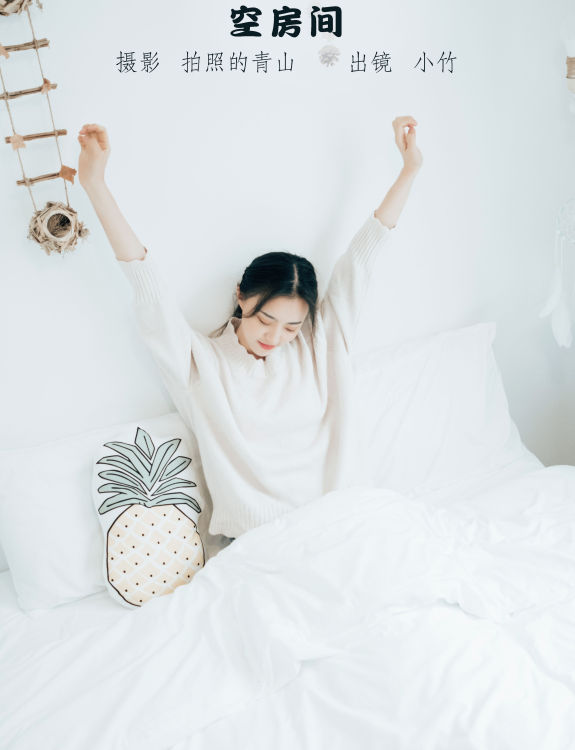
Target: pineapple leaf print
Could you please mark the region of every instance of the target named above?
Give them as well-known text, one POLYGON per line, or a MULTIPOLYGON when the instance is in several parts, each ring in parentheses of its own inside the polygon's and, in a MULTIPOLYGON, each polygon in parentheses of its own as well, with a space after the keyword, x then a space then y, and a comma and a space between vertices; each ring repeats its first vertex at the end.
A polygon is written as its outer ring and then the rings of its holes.
POLYGON ((186 487, 197 486, 196 483, 189 480, 174 478, 167 481, 161 483, 158 488, 152 494, 153 496, 159 494, 175 489, 177 487, 186 487))
POLYGON ((146 489, 145 485, 136 477, 131 477, 129 474, 117 471, 104 471, 98 474, 102 478, 123 486, 125 487, 132 488, 138 485, 142 493, 145 493, 146 489))
POLYGON ((163 496, 158 500, 153 503, 158 506, 162 505, 178 503, 186 502, 189 500, 189 496, 184 493, 174 493, 163 496))
POLYGON ((135 443, 144 453, 148 459, 151 459, 154 453, 155 449, 153 442, 150 436, 146 431, 139 427, 138 426, 136 434, 135 443))
POLYGON ((153 458, 152 466, 150 474, 154 483, 163 472, 181 441, 178 437, 159 446, 153 458))
POLYGON ((127 469, 131 472, 132 468, 130 461, 126 458, 122 456, 107 456, 96 463, 107 463, 120 469, 127 469))
MULTIPOLYGON (((136 472, 144 481, 149 480, 150 475, 151 463, 149 459, 141 454, 137 448, 130 444, 119 442, 112 442, 103 444, 128 459, 130 465, 130 472, 136 472)), ((104 459, 98 462, 104 462, 104 459)))
POLYGON ((197 486, 195 482, 177 476, 191 464, 191 459, 184 456, 172 458, 181 442, 179 438, 168 440, 156 448, 149 434, 138 426, 134 443, 112 442, 103 444, 117 452, 120 456, 107 456, 99 460, 97 464, 110 464, 115 469, 99 472, 98 476, 107 481, 97 488, 100 494, 115 493, 106 499, 98 509, 99 514, 103 514, 120 506, 138 504, 148 507, 178 503, 187 504, 199 513, 201 508, 197 500, 183 492, 174 490, 197 486))
POLYGON ((178 456, 169 463, 164 474, 164 479, 170 478, 174 476, 182 471, 191 463, 191 459, 182 456, 178 456))

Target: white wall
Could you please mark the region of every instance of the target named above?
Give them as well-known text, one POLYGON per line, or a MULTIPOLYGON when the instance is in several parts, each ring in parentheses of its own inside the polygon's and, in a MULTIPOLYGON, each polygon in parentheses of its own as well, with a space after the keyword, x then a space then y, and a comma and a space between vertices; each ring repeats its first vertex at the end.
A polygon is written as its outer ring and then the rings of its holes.
MULTIPOLYGON (((59 140, 64 163, 77 168, 77 132, 85 121, 106 125, 113 143, 107 182, 142 243, 153 249, 190 321, 205 333, 227 319, 235 285, 252 257, 273 248, 305 253, 315 264, 323 290, 332 266, 361 222, 380 202, 402 167, 390 124, 396 115, 415 115, 424 164, 396 228, 394 248, 385 259, 366 314, 363 348, 485 320, 497 320, 496 351, 514 418, 525 443, 546 464, 575 463, 575 351, 557 348, 548 321, 537 317, 551 286, 555 216, 562 203, 575 196, 575 117, 568 112, 564 51, 560 35, 567 3, 487 0, 479 5, 452 0, 381 3, 371 0, 343 3, 343 37, 335 43, 342 53, 340 64, 331 69, 317 63, 316 52, 328 41, 309 35, 309 4, 297 3, 305 20, 300 38, 271 38, 272 8, 283 4, 261 3, 261 39, 232 38, 229 2, 176 0, 157 12, 152 0, 124 1, 51 0, 31 10, 37 38, 48 37, 51 47, 39 50, 45 75, 59 86, 50 94, 57 127, 67 127, 68 136, 59 140), (120 50, 158 51, 161 66, 153 73, 120 74, 114 66, 120 50), (275 61, 286 50, 294 60, 293 73, 256 73, 252 55, 267 50, 275 61), (186 76, 179 62, 187 50, 201 55, 201 72, 186 76), (390 53, 392 73, 375 73, 369 64, 375 51, 390 53), (224 72, 205 73, 208 52, 224 51, 224 72), (248 54, 248 73, 228 70, 230 53, 248 54), (366 53, 367 73, 349 73, 351 54, 366 53), (436 64, 427 74, 413 68, 424 49, 436 64), (452 50, 455 73, 441 72, 436 58, 452 50)), ((69 186, 70 201, 92 233, 72 254, 49 256, 25 236, 33 208, 26 189, 14 183, 21 176, 16 155, 6 144, 0 151, 0 198, 3 208, 0 289, 2 364, 0 448, 30 445, 110 423, 163 413, 173 408, 131 321, 131 292, 80 184, 69 186)), ((40 78, 34 53, 15 53, 1 63, 8 90, 38 85, 40 78)), ((31 95, 11 103, 18 133, 50 128, 46 101, 31 95)), ((54 143, 36 141, 21 151, 29 176, 59 169, 54 143)), ((30 39, 26 15, 0 19, 0 39, 4 45, 30 39)), ((64 199, 62 180, 41 183, 33 190, 38 204, 64 199)), ((12 133, 4 107, 1 135, 12 133)))

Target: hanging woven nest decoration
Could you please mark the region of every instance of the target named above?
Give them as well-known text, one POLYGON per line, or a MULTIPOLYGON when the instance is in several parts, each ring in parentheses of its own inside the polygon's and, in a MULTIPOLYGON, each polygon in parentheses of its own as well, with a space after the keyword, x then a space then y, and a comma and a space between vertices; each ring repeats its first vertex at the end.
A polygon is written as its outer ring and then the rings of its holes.
POLYGON ((74 209, 60 202, 47 202, 46 207, 35 212, 30 222, 28 238, 34 240, 40 244, 48 255, 52 252, 60 253, 73 250, 79 238, 83 238, 89 234, 89 230, 78 220, 77 213, 74 209))
MULTIPOLYGON (((31 4, 32 0, 0 0, 0 15, 8 16, 9 15, 21 13, 25 9, 31 4)), ((37 4, 39 8, 42 8, 41 3, 37 0, 37 4)))

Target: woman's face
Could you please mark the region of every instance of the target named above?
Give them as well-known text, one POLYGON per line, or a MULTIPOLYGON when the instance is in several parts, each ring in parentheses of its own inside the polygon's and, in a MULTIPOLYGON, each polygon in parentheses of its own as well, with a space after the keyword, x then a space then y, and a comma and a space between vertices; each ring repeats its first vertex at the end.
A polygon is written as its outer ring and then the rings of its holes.
POLYGON ((244 317, 250 313, 259 300, 258 295, 243 299, 238 289, 238 302, 242 310, 242 318, 236 332, 239 341, 250 353, 260 359, 275 348, 289 342, 296 337, 304 321, 309 309, 308 303, 299 297, 279 297, 269 300, 254 316, 244 317))

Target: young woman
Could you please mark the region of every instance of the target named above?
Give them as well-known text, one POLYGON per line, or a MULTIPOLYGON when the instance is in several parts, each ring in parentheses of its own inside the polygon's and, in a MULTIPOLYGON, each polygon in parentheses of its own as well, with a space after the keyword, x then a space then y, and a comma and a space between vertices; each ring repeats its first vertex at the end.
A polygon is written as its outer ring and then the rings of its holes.
POLYGON ((78 175, 103 226, 121 268, 133 287, 135 314, 141 336, 154 357, 167 390, 184 421, 194 431, 213 505, 209 532, 233 538, 329 491, 364 482, 362 477, 354 477, 353 396, 353 366, 351 357, 360 313, 379 253, 388 242, 423 160, 414 136, 417 123, 410 115, 393 119, 394 139, 403 159, 403 169, 378 208, 370 213, 334 266, 324 298, 319 302, 314 267, 306 258, 286 252, 271 252, 255 258, 245 270, 236 290, 238 305, 218 334, 204 335, 186 322, 163 278, 154 253, 143 246, 123 216, 105 182, 105 169, 111 149, 105 127, 86 123, 77 137, 81 146, 78 175))

